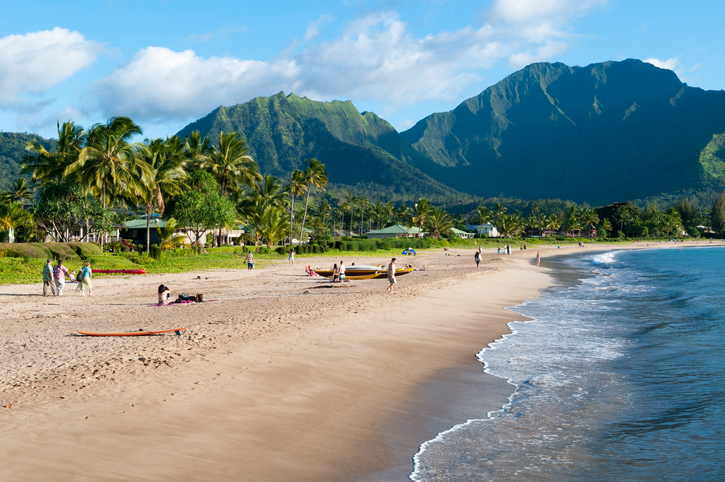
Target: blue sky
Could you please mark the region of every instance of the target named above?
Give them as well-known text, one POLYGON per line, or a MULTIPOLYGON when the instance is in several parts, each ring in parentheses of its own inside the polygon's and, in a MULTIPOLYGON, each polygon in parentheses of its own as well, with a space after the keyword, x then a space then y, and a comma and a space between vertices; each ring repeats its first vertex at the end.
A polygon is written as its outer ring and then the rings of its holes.
POLYGON ((4 5, 0 25, 0 131, 34 132, 54 137, 56 120, 74 120, 83 127, 115 115, 128 115, 141 125, 147 137, 166 137, 220 105, 231 105, 284 90, 318 100, 351 100, 362 111, 374 111, 402 131, 432 112, 446 111, 531 62, 546 61, 578 65, 636 57, 676 71, 682 81, 701 88, 719 90, 725 88, 725 45, 721 28, 725 2, 714 0, 677 1, 663 0, 539 0, 305 1, 265 1, 108 0, 61 2, 27 0, 4 5))

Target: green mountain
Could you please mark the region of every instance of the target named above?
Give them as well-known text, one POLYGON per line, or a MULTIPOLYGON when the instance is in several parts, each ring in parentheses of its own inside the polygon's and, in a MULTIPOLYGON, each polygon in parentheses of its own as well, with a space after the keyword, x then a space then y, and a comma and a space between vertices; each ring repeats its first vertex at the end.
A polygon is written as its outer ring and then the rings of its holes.
POLYGON ((693 88, 681 82, 675 73, 638 60, 598 63, 583 67, 570 67, 560 63, 539 63, 528 66, 462 103, 450 112, 432 114, 401 134, 424 158, 411 158, 411 163, 436 179, 458 190, 479 196, 504 195, 527 199, 560 198, 599 204, 693 190, 722 189, 725 183, 725 92, 693 88))
POLYGON ((26 144, 30 141, 38 139, 49 150, 54 143, 34 134, 18 133, 0 132, 0 191, 8 189, 15 180, 20 177, 24 177, 30 180, 30 175, 21 175, 20 170, 20 166, 23 155, 26 153, 25 148, 26 144))
POLYGON ((183 137, 196 130, 214 140, 220 132, 238 131, 247 141, 253 158, 257 161, 262 172, 284 178, 296 169, 304 169, 304 160, 315 157, 324 163, 329 174, 329 183, 351 187, 356 191, 383 196, 391 200, 413 200, 425 195, 440 202, 471 198, 455 191, 417 169, 413 164, 424 164, 427 160, 408 144, 389 123, 371 112, 361 112, 349 101, 320 102, 281 92, 270 97, 259 97, 231 107, 219 107, 203 118, 184 127, 178 134, 183 137))

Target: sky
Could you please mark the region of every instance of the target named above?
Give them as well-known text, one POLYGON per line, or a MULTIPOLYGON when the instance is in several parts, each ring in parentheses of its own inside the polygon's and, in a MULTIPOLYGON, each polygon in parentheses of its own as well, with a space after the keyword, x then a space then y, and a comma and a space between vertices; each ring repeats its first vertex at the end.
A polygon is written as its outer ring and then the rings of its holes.
POLYGON ((47 137, 57 137, 56 122, 71 120, 82 126, 105 122, 110 116, 129 116, 143 128, 145 137, 167 137, 219 106, 236 104, 283 91, 322 101, 351 100, 360 111, 374 111, 401 132, 433 112, 447 111, 532 62, 562 62, 571 66, 631 58, 641 59, 675 71, 682 81, 702 89, 721 90, 725 88, 725 44, 720 20, 725 16, 725 2, 718 0, 671 1, 667 0, 461 0, 378 1, 338 0, 277 1, 95 0, 67 2, 26 0, 4 4, 0 25, 0 132, 35 132, 47 137))

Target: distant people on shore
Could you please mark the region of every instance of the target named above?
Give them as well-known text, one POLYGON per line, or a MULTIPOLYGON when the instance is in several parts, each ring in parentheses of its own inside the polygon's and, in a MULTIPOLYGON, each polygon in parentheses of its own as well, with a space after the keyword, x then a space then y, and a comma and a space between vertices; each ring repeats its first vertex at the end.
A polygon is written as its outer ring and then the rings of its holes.
POLYGON ((81 291, 81 295, 85 297, 85 292, 87 289, 89 297, 92 297, 92 284, 91 280, 92 276, 92 271, 90 267, 90 263, 86 262, 84 267, 80 270, 79 275, 79 287, 81 291))
POLYGON ((65 285, 65 277, 69 276, 69 272, 66 267, 62 265, 62 260, 58 260, 57 265, 53 268, 53 272, 57 293, 58 296, 61 296, 63 289, 65 285))
POLYGON ((170 297, 170 289, 166 286, 162 284, 161 284, 158 289, 158 302, 161 306, 161 304, 165 305, 169 303, 170 297))
POLYGON ((345 280, 346 279, 345 270, 345 266, 342 260, 340 261, 339 272, 339 279, 341 282, 345 280))
POLYGON ((387 273, 388 279, 390 283, 389 287, 387 288, 388 292, 392 294, 396 281, 395 275, 396 267, 395 263, 397 258, 392 258, 391 262, 389 263, 387 273))
POLYGON ((57 296, 56 286, 54 276, 54 271, 51 259, 47 259, 46 265, 43 268, 43 296, 47 295, 49 289, 53 296, 57 296))
POLYGON ((339 282, 340 280, 340 271, 338 266, 336 262, 333 267, 333 271, 332 282, 339 282))
POLYGON ((289 253, 289 265, 294 266, 295 257, 295 253, 294 250, 291 249, 289 253))
POLYGON ((249 251, 245 259, 247 259, 246 260, 248 271, 251 271, 254 267, 254 257, 251 251, 249 251))
POLYGON ((474 257, 476 265, 476 268, 479 269, 479 264, 481 259, 480 255, 481 256, 480 252, 477 250, 474 257))
POLYGON ((536 258, 535 257, 537 268, 540 264, 541 258, 541 252, 539 251, 537 251, 536 258))

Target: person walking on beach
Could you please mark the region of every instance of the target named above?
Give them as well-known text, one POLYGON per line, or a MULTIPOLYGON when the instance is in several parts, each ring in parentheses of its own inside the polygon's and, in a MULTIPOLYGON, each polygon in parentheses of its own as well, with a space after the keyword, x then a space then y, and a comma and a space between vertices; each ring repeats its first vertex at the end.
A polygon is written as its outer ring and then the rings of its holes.
POLYGON ((396 269, 395 262, 396 262, 396 258, 392 258, 391 262, 388 267, 387 274, 388 278, 390 282, 390 286, 387 288, 388 292, 392 294, 393 292, 394 287, 396 283, 395 273, 396 269))
POLYGON ((53 296, 57 296, 57 293, 54 278, 52 260, 47 258, 47 262, 43 269, 43 296, 47 295, 49 289, 53 296))
POLYGON ((537 268, 540 264, 541 256, 541 252, 539 251, 537 251, 536 258, 536 262, 537 268))
POLYGON ((477 250, 474 257, 477 269, 479 269, 479 264, 481 259, 479 250, 478 252, 477 250))
POLYGON ((249 251, 245 259, 246 259, 248 270, 249 271, 251 271, 254 267, 254 257, 251 251, 249 251))
POLYGON ((62 260, 58 260, 57 265, 53 269, 54 278, 56 286, 57 295, 61 297, 63 289, 65 285, 65 276, 69 274, 67 268, 62 265, 62 260))
POLYGON ((344 281, 346 277, 345 274, 345 266, 342 260, 341 260, 339 268, 339 279, 342 283, 344 281))
POLYGON ((90 263, 86 262, 84 267, 79 271, 80 280, 79 281, 79 287, 81 290, 82 296, 85 297, 85 291, 88 290, 89 297, 92 297, 92 286, 91 279, 92 271, 90 267, 90 263))
POLYGON ((289 265, 294 266, 295 254, 294 250, 291 249, 289 253, 289 265))

